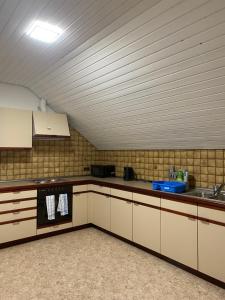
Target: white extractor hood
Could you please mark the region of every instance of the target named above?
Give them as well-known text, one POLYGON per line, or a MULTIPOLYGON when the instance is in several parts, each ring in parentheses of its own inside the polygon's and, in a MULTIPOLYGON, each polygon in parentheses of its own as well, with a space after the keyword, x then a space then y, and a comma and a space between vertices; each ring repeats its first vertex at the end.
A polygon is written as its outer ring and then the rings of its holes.
POLYGON ((70 133, 66 114, 63 114, 48 112, 35 111, 34 113, 33 111, 33 136, 36 137, 50 137, 48 138, 55 137, 69 137, 70 133))

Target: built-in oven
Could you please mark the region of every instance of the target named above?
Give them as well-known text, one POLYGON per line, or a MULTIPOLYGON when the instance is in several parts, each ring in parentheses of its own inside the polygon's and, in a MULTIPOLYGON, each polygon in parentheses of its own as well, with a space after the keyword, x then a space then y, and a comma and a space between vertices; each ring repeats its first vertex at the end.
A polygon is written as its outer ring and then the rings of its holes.
POLYGON ((46 188, 39 188, 37 191, 37 227, 39 228, 47 226, 59 224, 67 222, 72 222, 72 185, 65 185, 63 186, 54 186, 46 188))

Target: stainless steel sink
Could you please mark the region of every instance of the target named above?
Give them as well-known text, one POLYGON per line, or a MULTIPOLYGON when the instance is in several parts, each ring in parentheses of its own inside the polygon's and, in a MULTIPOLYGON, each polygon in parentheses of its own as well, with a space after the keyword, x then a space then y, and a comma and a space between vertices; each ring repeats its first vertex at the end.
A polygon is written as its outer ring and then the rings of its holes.
POLYGON ((213 190, 205 189, 195 189, 193 190, 185 193, 185 195, 187 195, 197 197, 209 199, 219 200, 221 201, 225 201, 225 195, 224 193, 220 193, 217 197, 215 197, 212 191, 213 190))

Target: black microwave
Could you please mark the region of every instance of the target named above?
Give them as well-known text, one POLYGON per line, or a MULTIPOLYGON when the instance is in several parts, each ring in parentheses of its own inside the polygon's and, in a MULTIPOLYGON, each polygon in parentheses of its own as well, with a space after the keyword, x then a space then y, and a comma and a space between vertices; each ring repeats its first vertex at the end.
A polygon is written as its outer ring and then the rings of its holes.
POLYGON ((91 175, 95 177, 101 177, 99 178, 110 177, 115 177, 115 166, 113 165, 91 165, 91 175))

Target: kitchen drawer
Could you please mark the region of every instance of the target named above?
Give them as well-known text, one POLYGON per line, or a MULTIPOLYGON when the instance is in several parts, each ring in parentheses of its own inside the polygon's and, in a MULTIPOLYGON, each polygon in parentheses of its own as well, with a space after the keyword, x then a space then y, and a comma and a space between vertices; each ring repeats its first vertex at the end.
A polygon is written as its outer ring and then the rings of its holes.
POLYGON ((43 234, 52 232, 57 231, 64 229, 65 229, 73 227, 72 222, 70 222, 68 223, 62 224, 50 226, 43 228, 37 229, 37 234, 40 235, 38 234, 43 234))
POLYGON ((189 214, 195 216, 197 216, 197 205, 193 204, 189 204, 176 201, 169 200, 161 198, 161 207, 167 209, 174 210, 172 211, 177 211, 182 213, 189 214))
POLYGON ((0 193, 0 202, 2 201, 6 201, 18 199, 31 198, 37 197, 37 190, 29 190, 27 191, 18 191, 6 193, 0 193))
POLYGON ((37 200, 35 199, 31 200, 21 201, 14 201, 7 203, 1 203, 0 201, 0 212, 5 211, 17 210, 20 209, 33 207, 37 207, 37 200))
POLYGON ((28 220, 10 223, 2 225, 0 225, 0 243, 3 243, 28 237, 37 235, 36 234, 36 219, 31 219, 33 220, 28 220))
POLYGON ((0 214, 0 223, 10 221, 14 221, 20 219, 28 218, 32 217, 36 217, 37 215, 37 210, 35 209, 31 209, 33 210, 19 211, 8 213, 0 214))
POLYGON ((114 196, 126 199, 132 200, 132 192, 125 191, 118 189, 111 188, 111 195, 114 196))
POLYGON ((110 194, 110 188, 108 187, 106 187, 98 185, 92 185, 94 184, 88 186, 88 190, 90 190, 105 194, 110 194))
POLYGON ((152 196, 145 195, 136 193, 133 193, 133 199, 134 201, 142 203, 147 204, 154 206, 160 207, 160 198, 152 196))
POLYGON ((203 207, 199 206, 198 209, 198 216, 204 218, 211 220, 217 221, 220 222, 225 223, 225 211, 213 209, 203 207))
POLYGON ((88 189, 88 185, 74 185, 73 188, 73 193, 77 192, 81 192, 89 190, 88 189))

